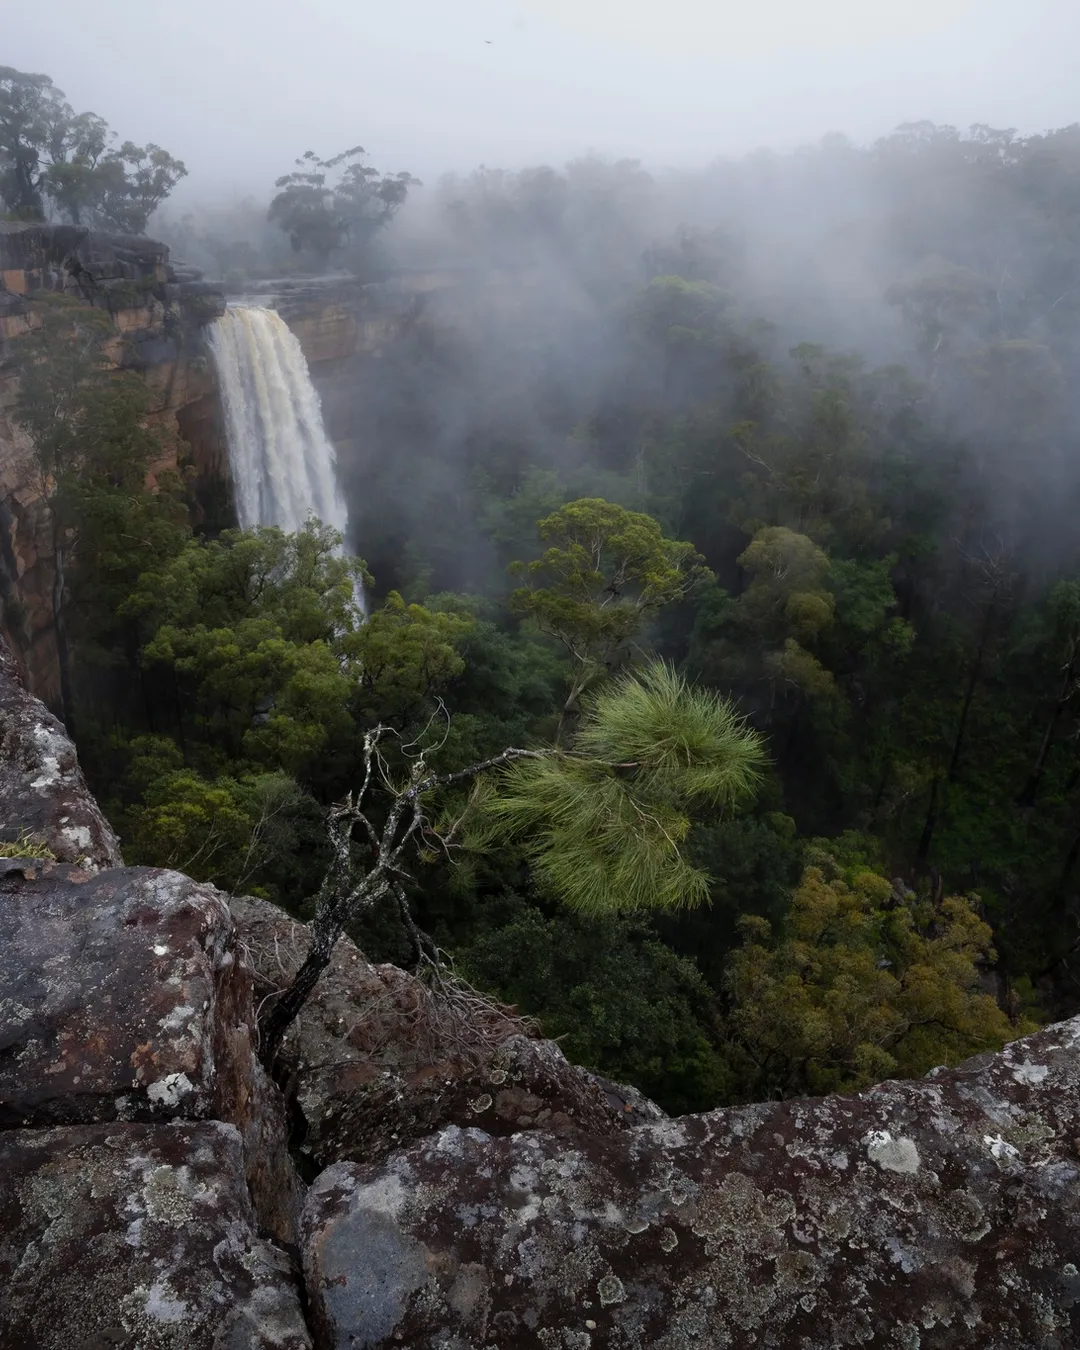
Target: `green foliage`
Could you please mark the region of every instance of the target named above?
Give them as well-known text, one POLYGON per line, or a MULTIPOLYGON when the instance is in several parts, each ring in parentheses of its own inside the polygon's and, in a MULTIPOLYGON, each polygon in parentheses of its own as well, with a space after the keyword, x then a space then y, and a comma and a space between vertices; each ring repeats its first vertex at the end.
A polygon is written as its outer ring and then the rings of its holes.
POLYGON ((750 913, 780 924, 788 910, 804 864, 805 845, 792 818, 777 811, 759 809, 757 813, 733 815, 721 820, 696 820, 688 841, 688 855, 692 863, 711 878, 709 901, 695 909, 657 918, 658 932, 677 952, 692 957, 712 988, 720 990, 730 952, 741 943, 740 917, 750 913))
POLYGON ((610 671, 626 660, 630 646, 650 616, 679 599, 709 574, 693 545, 667 539, 653 518, 600 499, 582 499, 568 504, 538 523, 540 538, 550 545, 536 561, 513 563, 511 571, 529 580, 510 597, 513 606, 562 643, 572 661, 571 688, 567 706, 574 709, 582 692, 604 671, 610 671))
POLYGON ((390 592, 383 606, 373 612, 342 646, 354 663, 359 683, 359 705, 371 721, 388 722, 400 728, 430 711, 431 701, 465 670, 465 661, 459 649, 476 626, 470 615, 435 611, 420 604, 407 604, 397 592, 390 592))
POLYGON ((520 761, 502 770, 496 791, 484 803, 484 813, 494 837, 519 841, 543 886, 574 909, 593 914, 652 908, 671 909, 699 903, 708 896, 709 879, 687 861, 681 846, 690 829, 689 806, 720 808, 748 799, 759 782, 765 758, 761 742, 721 697, 690 686, 667 665, 656 662, 639 673, 628 673, 613 681, 591 699, 570 753, 520 761))
POLYGON ((123 609, 146 633, 139 661, 151 677, 166 678, 172 691, 178 736, 199 746, 198 763, 205 772, 219 770, 234 759, 315 780, 336 770, 335 760, 347 757, 356 740, 350 707, 357 687, 347 648, 360 620, 354 606, 354 584, 363 574, 362 563, 338 556, 339 536, 312 523, 293 537, 268 527, 249 532, 229 531, 217 540, 194 539, 162 568, 142 574, 123 609))
POLYGON ((0 858, 11 859, 29 858, 53 860, 55 856, 49 845, 31 832, 23 829, 14 840, 0 841, 0 858))
MULTIPOLYGON (((175 555, 190 534, 187 509, 174 476, 161 472, 152 488, 148 483, 148 472, 168 454, 168 440, 147 422, 151 397, 145 382, 134 372, 115 368, 106 348, 113 331, 106 315, 61 295, 39 301, 34 328, 18 342, 19 384, 13 415, 33 440, 37 488, 47 512, 56 575, 51 594, 63 711, 70 728, 77 717, 70 644, 82 641, 88 664, 115 665, 125 656, 133 663, 134 637, 119 615, 141 572, 175 555)), ((96 701, 84 680, 83 701, 96 701)))
POLYGON ((950 897, 936 905, 910 894, 896 895, 888 881, 863 866, 843 869, 823 855, 824 867, 807 867, 779 936, 774 939, 767 920, 745 919, 745 944, 731 959, 725 983, 731 1006, 726 1022, 731 1064, 747 1098, 858 1090, 886 1076, 918 1076, 940 1063, 952 1064, 979 1051, 996 1049, 1031 1026, 1014 1026, 989 995, 979 991, 979 968, 994 958, 991 929, 976 913, 969 898, 950 897))
POLYGON ((276 180, 277 194, 270 203, 268 218, 287 234, 295 252, 310 251, 323 268, 334 251, 353 248, 361 261, 365 249, 378 231, 387 225, 406 200, 409 189, 420 183, 406 172, 385 176, 364 162, 365 149, 358 146, 323 161, 310 150, 296 161, 297 170, 276 180))
MULTIPOLYGON (((112 365, 118 342, 106 316, 62 300, 32 301, 39 328, 9 345, 24 369, 17 416, 36 441, 40 485, 61 568, 56 639, 71 646, 80 753, 132 850, 304 907, 318 889, 325 855, 321 809, 358 785, 365 731, 383 725, 376 827, 418 760, 441 774, 523 746, 535 750, 475 803, 486 853, 422 838, 425 869, 409 896, 419 922, 593 1062, 681 1103, 856 1086, 998 1043, 1038 1000, 1052 1017, 1075 1012, 1080 894, 1080 558, 1070 542, 1074 471, 1068 380, 1080 349, 1075 240, 1080 236, 1080 132, 1033 137, 913 124, 865 151, 837 144, 711 169, 707 194, 756 211, 780 189, 830 201, 829 267, 789 266, 769 324, 749 317, 761 303, 761 239, 662 230, 653 183, 633 161, 477 174, 439 187, 439 263, 492 261, 451 325, 418 323, 356 380, 369 443, 353 523, 384 589, 363 625, 351 605, 357 571, 318 530, 291 540, 263 532, 192 541, 180 482, 147 469, 172 450, 148 425, 144 386, 112 365), (874 259, 893 309, 873 333, 845 257, 866 258, 865 221, 843 218, 845 200, 875 202, 874 259), (265 786, 293 781, 302 795, 274 820, 282 839, 242 882, 265 786), (753 809, 735 813, 724 793, 738 791, 740 728, 753 727, 770 756, 753 809), (620 673, 656 655, 699 687, 668 698, 620 673), (701 697, 747 718, 725 726, 679 713, 679 699, 701 697), (500 895, 535 888, 556 909, 501 911, 500 895), (655 905, 656 934, 606 911, 655 905), (715 1013, 725 1006, 726 1061, 717 1060, 715 1013), (739 915, 760 925, 740 946, 739 915)), ((377 271, 375 249, 412 182, 376 174, 358 153, 324 162, 311 155, 279 183, 272 228, 258 203, 174 223, 168 242, 214 271, 282 275, 291 236, 300 258, 377 271)), ((171 170, 148 154, 120 162, 101 119, 73 112, 45 77, 0 74, 0 193, 9 214, 101 222, 129 207, 143 215, 171 170)), ((460 821, 469 790, 457 781, 429 794, 432 830, 460 821)), ((412 954, 394 911, 368 927, 399 961, 412 954)), ((210 535, 230 519, 224 502, 201 526, 210 535)))
POLYGON ((631 1082, 671 1112, 709 1109, 722 1095, 725 1068, 714 1044, 710 992, 692 961, 677 956, 637 920, 560 913, 550 917, 519 901, 507 907, 505 901, 496 905, 496 916, 507 919, 456 954, 460 968, 470 981, 539 1020, 546 1036, 558 1037, 567 1056, 619 1082, 631 1082))
POLYGON ((109 148, 114 136, 103 119, 91 112, 76 114, 49 77, 0 67, 0 197, 18 218, 42 218, 49 201, 73 223, 143 234, 150 216, 187 172, 183 163, 155 144, 139 147, 127 140, 118 148, 109 148))
POLYGON ((835 602, 827 587, 829 560, 826 554, 806 536, 783 527, 767 527, 760 530, 737 561, 750 575, 750 583, 740 600, 739 614, 765 638, 784 639, 790 636, 804 641, 811 641, 832 622, 835 602))
POLYGON ((298 844, 293 820, 302 806, 304 796, 294 780, 283 774, 224 775, 210 780, 183 766, 181 753, 171 741, 160 737, 145 737, 133 743, 129 785, 139 790, 139 802, 120 816, 124 831, 126 860, 130 863, 172 868, 237 894, 258 889, 259 878, 272 878, 298 844))

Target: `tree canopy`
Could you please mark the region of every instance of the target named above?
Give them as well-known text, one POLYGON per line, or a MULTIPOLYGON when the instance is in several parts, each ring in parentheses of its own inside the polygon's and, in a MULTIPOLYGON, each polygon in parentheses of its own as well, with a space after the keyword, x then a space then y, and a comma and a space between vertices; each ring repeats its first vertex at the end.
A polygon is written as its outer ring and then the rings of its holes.
POLYGON ((184 164, 155 143, 140 147, 130 140, 114 147, 115 138, 104 119, 89 111, 76 114, 49 76, 0 67, 0 200, 12 217, 29 220, 42 219, 54 212, 71 223, 142 234, 152 214, 188 171, 184 164))
MULTIPOLYGON (((413 182, 372 170, 364 153, 304 158, 265 201, 191 209, 166 225, 167 243, 234 282, 339 264, 370 280, 400 263, 440 290, 402 305, 398 329, 327 375, 342 481, 364 565, 317 525, 295 536, 227 530, 227 513, 190 512, 182 458, 160 427, 105 315, 27 296, 33 331, 4 348, 23 378, 15 415, 35 442, 41 493, 61 576, 52 596, 80 753, 130 855, 266 895, 319 922, 323 947, 344 926, 369 952, 431 973, 444 959, 535 1016, 602 1072, 625 1073, 675 1107, 862 1086, 883 1073, 918 1073, 1075 1011, 1080 963, 1080 556, 1074 542, 1076 393, 1068 377, 1080 352, 1080 134, 910 124, 866 147, 834 137, 791 154, 762 153, 660 178, 628 159, 484 170, 439 182, 416 229, 397 220, 413 182), (363 622, 351 602, 360 575, 371 603, 363 622)), ((6 211, 132 228, 168 185, 169 164, 110 140, 101 119, 72 111, 47 79, 6 74, 0 101, 0 185, 6 211)))
POLYGON ((323 270, 334 253, 350 250, 355 261, 364 256, 377 233, 387 225, 402 206, 411 188, 421 185, 410 173, 382 174, 364 161, 366 151, 358 145, 326 160, 307 150, 296 162, 295 170, 275 180, 276 193, 269 206, 269 220, 279 226, 288 236, 294 252, 308 252, 323 270))

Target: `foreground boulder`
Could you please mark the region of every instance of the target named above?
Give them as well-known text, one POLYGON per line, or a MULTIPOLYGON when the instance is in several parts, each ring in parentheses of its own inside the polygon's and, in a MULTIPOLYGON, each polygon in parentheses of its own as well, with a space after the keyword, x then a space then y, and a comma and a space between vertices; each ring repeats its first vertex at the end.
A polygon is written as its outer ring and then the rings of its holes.
MULTIPOLYGON (((282 1059, 290 1078, 289 1094, 299 1112, 303 1151, 320 1167, 341 1160, 374 1161, 448 1123, 477 1127, 494 1136, 539 1128, 560 1136, 582 1130, 599 1135, 616 1133, 659 1109, 638 1094, 600 1081, 567 1061, 554 1042, 542 1039, 529 1025, 467 989, 453 985, 439 998, 419 979, 392 965, 372 965, 350 940, 343 938, 286 1042, 282 1059)), ((246 959, 256 970, 256 999, 266 1005, 290 979, 307 950, 308 929, 265 901, 247 898, 230 903, 246 959)))
POLYGON ((233 930, 226 905, 218 893, 177 873, 141 868, 108 870, 92 875, 56 863, 3 860, 0 873, 0 1126, 78 1123, 114 1119, 229 1117, 238 1078, 249 1071, 250 1055, 242 1048, 238 1064, 231 1032, 250 1015, 250 987, 235 960, 233 930))
POLYGON ((13 842, 27 838, 45 848, 55 859, 91 870, 122 864, 118 840, 88 790, 77 760, 75 748, 62 724, 35 698, 25 690, 10 650, 0 641, 0 842, 13 842))
POLYGON ((1080 1342, 1080 1018, 923 1081, 884 1084, 860 1096, 768 1104, 644 1125, 615 1137, 560 1140, 539 1132, 499 1139, 452 1127, 377 1166, 333 1165, 310 1191, 303 1223, 308 1287, 321 1346, 470 1350, 481 1346, 658 1348, 767 1346, 822 1350, 845 1346, 1067 1350, 1080 1342))
POLYGON ((49 861, 0 860, 0 1128, 99 1122, 215 1118, 236 1125, 244 1135, 248 1178, 267 1229, 288 1241, 294 1236, 299 1193, 287 1150, 283 1102, 257 1062, 250 1032, 254 1019, 251 976, 239 955, 231 916, 223 895, 178 873, 147 868, 110 869, 93 874, 49 861))
POLYGON ((277 1248, 257 1237, 255 1216, 243 1178, 242 1142, 235 1129, 220 1123, 178 1123, 170 1125, 115 1125, 0 1132, 0 1345, 16 1350, 290 1350, 310 1350, 311 1343, 287 1259, 277 1248))

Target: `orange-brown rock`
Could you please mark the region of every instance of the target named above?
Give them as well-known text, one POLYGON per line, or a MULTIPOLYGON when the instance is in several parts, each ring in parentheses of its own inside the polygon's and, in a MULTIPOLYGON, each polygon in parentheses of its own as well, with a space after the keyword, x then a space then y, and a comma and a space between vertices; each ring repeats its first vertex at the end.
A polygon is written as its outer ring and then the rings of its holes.
MULTIPOLYGON (((302 1133, 302 1149, 318 1167, 342 1159, 373 1161, 447 1123, 475 1126, 499 1135, 535 1129, 568 1136, 584 1131, 600 1135, 619 1133, 660 1111, 648 1102, 603 1083, 566 1060, 559 1048, 523 1022, 465 988, 438 996, 419 979, 395 966, 370 963, 349 939, 343 938, 286 1042, 283 1059, 290 1067, 290 1090, 302 1133)), ((255 972, 257 1003, 264 1004, 287 982, 307 949, 308 929, 268 902, 245 897, 231 902, 240 943, 255 972)))
POLYGON ((198 478, 222 476, 226 461, 214 370, 199 338, 199 325, 223 310, 224 298, 203 282, 175 283, 166 246, 144 238, 95 234, 75 227, 0 223, 0 604, 0 629, 14 650, 34 692, 55 706, 58 701, 58 673, 52 625, 53 546, 40 472, 31 443, 12 417, 18 393, 18 339, 34 325, 37 297, 41 292, 67 293, 108 311, 117 333, 108 350, 113 362, 141 371, 153 393, 152 419, 174 435, 168 455, 151 470, 151 478, 178 466, 178 456, 193 465, 198 478))

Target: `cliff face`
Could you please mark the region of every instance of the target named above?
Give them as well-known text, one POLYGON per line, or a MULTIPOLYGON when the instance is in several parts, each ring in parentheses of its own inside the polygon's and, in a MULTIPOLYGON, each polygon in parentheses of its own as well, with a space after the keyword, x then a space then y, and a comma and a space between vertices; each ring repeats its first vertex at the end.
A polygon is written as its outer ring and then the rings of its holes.
MULTIPOLYGON (((70 227, 0 223, 0 600, 3 604, 2 627, 36 693, 53 703, 58 695, 50 596, 53 582, 52 545, 33 448, 10 416, 18 393, 18 342, 35 324, 36 297, 43 292, 68 293, 109 312, 117 334, 110 351, 115 363, 141 371, 153 393, 152 418, 179 434, 182 457, 191 461, 198 482, 217 479, 225 472, 225 455, 215 376, 201 340, 202 326, 224 311, 224 297, 193 270, 171 264, 167 247, 147 238, 96 234, 70 227)), ((172 456, 155 469, 178 467, 172 456)))
POLYGON ((357 377, 419 323, 431 322, 431 296, 459 287, 461 277, 450 271, 403 271, 389 282, 363 284, 355 277, 340 275, 264 283, 252 292, 252 298, 277 310, 299 340, 321 403, 325 427, 339 454, 339 462, 348 458, 363 438, 363 422, 358 422, 355 395, 357 377))
MULTIPOLYGON (((33 448, 10 416, 18 393, 18 341, 34 325, 36 298, 43 292, 65 292, 109 311, 117 334, 111 350, 116 364, 139 371, 153 394, 151 418, 175 433, 181 461, 191 476, 196 502, 213 503, 216 514, 229 495, 227 448, 216 375, 202 329, 224 311, 225 297, 196 270, 171 262, 166 246, 146 238, 97 234, 71 227, 0 223, 0 626, 34 692, 55 707, 60 693, 51 616, 52 545, 33 448)), ((421 316, 427 294, 458 284, 454 275, 416 271, 381 285, 364 285, 351 276, 272 281, 258 285, 244 298, 276 308, 298 337, 320 397, 329 436, 343 452, 358 436, 351 394, 357 364, 375 360, 421 316)), ((171 453, 152 472, 179 467, 171 453)))

